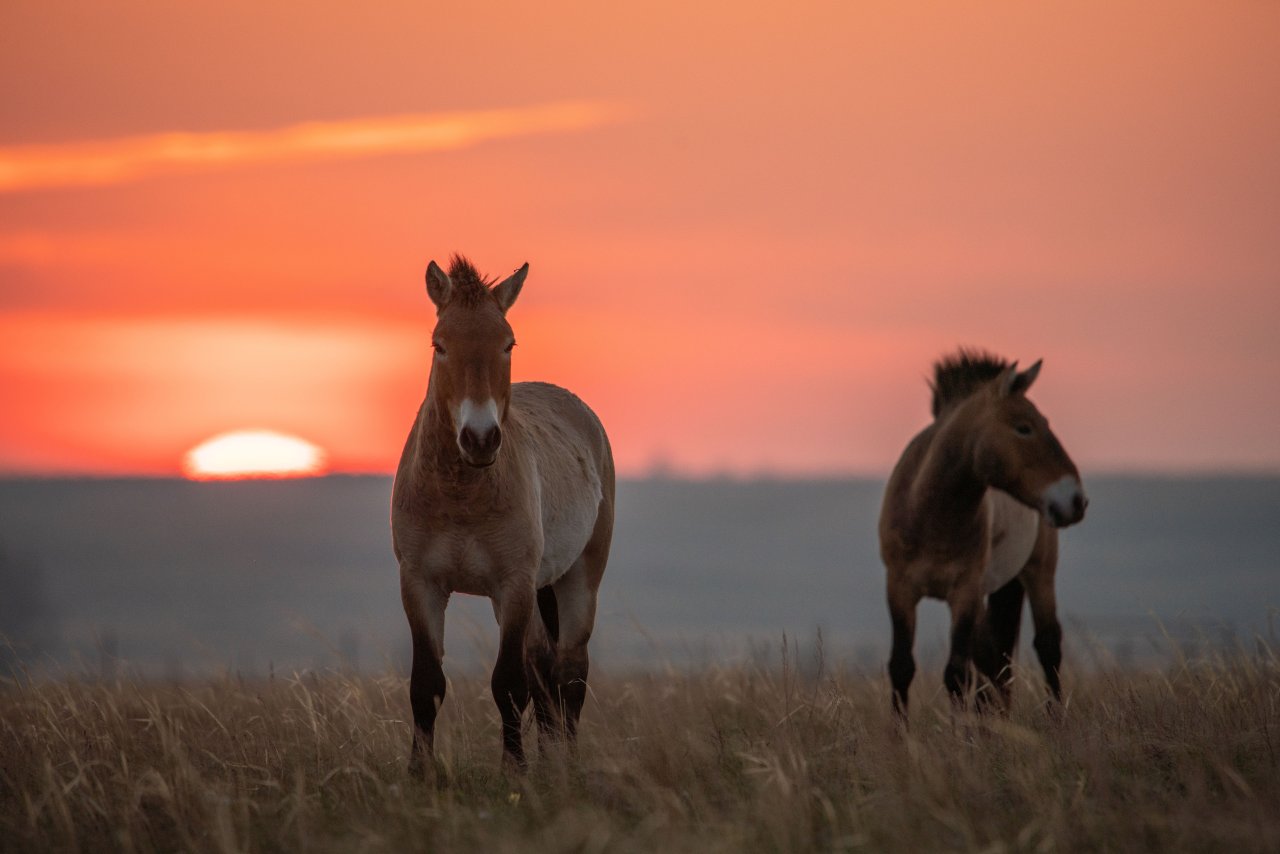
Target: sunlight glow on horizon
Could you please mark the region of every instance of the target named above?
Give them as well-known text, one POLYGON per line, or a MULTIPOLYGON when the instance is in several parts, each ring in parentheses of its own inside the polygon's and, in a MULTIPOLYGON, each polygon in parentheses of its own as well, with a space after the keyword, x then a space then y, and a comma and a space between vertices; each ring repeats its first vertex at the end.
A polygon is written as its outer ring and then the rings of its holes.
POLYGON ((326 455, 321 448, 301 438, 267 430, 240 430, 215 436, 192 449, 185 455, 182 466, 184 475, 191 480, 217 480, 259 478, 284 478, 318 476, 326 472, 326 455))
POLYGON ((53 188, 119 184, 153 175, 228 165, 275 162, 296 159, 332 159, 457 149, 490 140, 549 133, 579 131, 621 120, 626 112, 620 105, 591 101, 563 101, 518 108, 376 117, 326 122, 308 122, 264 131, 222 131, 199 133, 164 133, 85 142, 0 147, 0 193, 53 188))

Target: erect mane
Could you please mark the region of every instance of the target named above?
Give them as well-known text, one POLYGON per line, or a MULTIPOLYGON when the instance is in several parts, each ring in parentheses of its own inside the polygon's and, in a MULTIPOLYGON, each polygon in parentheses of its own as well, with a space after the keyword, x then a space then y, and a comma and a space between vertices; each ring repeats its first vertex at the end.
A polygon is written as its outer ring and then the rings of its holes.
POLYGON ((1011 363, 986 351, 962 347, 955 354, 939 360, 934 366, 934 378, 930 385, 932 392, 932 413, 935 419, 954 405, 967 398, 1000 375, 1011 363))
POLYGON ((475 307, 482 304, 490 295, 490 288, 494 280, 482 277, 468 259, 458 253, 451 257, 448 275, 453 287, 451 301, 457 301, 466 307, 475 307))

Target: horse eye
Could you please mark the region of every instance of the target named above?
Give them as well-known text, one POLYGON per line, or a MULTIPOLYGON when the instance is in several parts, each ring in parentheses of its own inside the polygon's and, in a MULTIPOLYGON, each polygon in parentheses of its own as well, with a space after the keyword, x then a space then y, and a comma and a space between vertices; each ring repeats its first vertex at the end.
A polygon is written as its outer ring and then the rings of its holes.
POLYGON ((432 341, 432 347, 435 352, 442 356, 446 356, 446 351, 442 344, 437 341, 432 341))
POLYGON ((504 352, 510 354, 516 344, 514 340, 505 347, 504 352))
POLYGON ((1021 423, 1015 426, 1015 431, 1019 436, 1026 437, 1030 437, 1033 433, 1033 429, 1031 425, 1026 423, 1021 423))

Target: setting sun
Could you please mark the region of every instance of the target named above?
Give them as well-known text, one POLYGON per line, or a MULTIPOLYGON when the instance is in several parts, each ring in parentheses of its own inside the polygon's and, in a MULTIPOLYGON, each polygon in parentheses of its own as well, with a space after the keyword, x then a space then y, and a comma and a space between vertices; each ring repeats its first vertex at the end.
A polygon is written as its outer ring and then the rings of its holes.
POLYGON ((326 455, 321 448, 298 437, 267 430, 244 430, 222 434, 209 439, 189 451, 183 459, 183 471, 188 478, 200 480, 255 478, 275 478, 315 476, 325 473, 326 455))

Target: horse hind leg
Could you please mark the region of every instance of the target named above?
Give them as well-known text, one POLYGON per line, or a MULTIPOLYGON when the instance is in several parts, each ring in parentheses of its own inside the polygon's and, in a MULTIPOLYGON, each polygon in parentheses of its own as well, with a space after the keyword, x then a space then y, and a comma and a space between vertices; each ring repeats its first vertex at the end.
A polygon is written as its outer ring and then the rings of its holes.
POLYGON ((592 534, 583 551, 565 574, 554 583, 554 598, 557 608, 558 631, 557 635, 555 671, 553 679, 555 701, 565 737, 571 749, 575 749, 579 721, 586 697, 589 668, 588 644, 594 629, 598 591, 609 559, 614 521, 612 491, 611 487, 608 496, 601 503, 592 534))
MULTIPOLYGON (((1013 675, 1012 664, 1020 629, 1024 589, 1020 581, 1016 577, 989 596, 982 630, 975 642, 974 658, 979 669, 995 688, 1001 709, 1007 711, 1010 705, 1013 675)), ((980 701, 984 699, 985 695, 980 695, 980 701)))
POLYGON ((912 653, 916 623, 916 612, 919 596, 899 585, 890 584, 888 602, 892 627, 892 650, 888 668, 892 689, 892 709, 896 720, 905 725, 908 715, 908 693, 916 668, 912 653))
POLYGON ((594 628, 598 591, 608 557, 613 519, 601 515, 591 541, 566 574, 554 583, 554 592, 559 622, 555 673, 553 681, 557 704, 566 738, 572 745, 576 739, 578 725, 586 697, 589 666, 588 644, 594 628))
POLYGON ((585 569, 579 560, 567 574, 556 582, 555 592, 560 614, 560 632, 553 679, 556 710, 565 738, 572 743, 575 739, 582 709, 585 703, 589 663, 588 643, 593 629, 596 606, 596 590, 588 586, 585 569))
POLYGON ((537 590, 536 599, 540 620, 531 620, 531 626, 538 625, 538 632, 531 631, 528 638, 528 675, 539 734, 540 745, 563 732, 563 724, 556 696, 556 648, 559 637, 558 607, 553 587, 547 586, 537 590))

